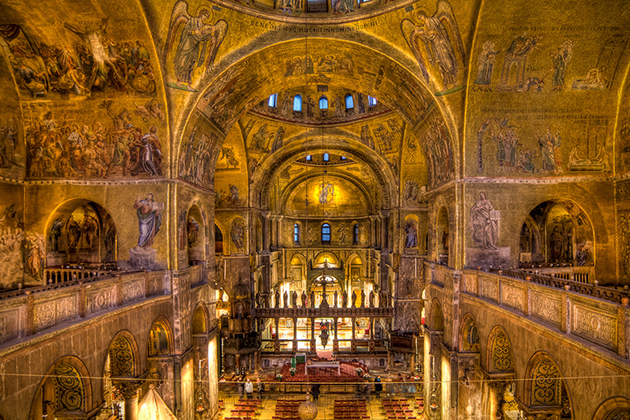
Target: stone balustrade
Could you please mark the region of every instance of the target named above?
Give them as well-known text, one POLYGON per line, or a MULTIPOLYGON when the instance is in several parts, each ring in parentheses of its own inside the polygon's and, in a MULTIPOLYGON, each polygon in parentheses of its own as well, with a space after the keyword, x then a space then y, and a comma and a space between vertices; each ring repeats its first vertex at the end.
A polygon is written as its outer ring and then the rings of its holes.
POLYGON ((176 272, 169 271, 120 272, 116 274, 90 278, 8 292, 1 294, 2 307, 0 311, 0 343, 27 337, 59 325, 103 313, 114 308, 165 295, 172 295, 174 290, 199 284, 202 280, 202 266, 196 266, 176 272))
POLYGON ((596 279, 594 266, 578 266, 554 264, 547 264, 547 265, 536 267, 538 266, 526 267, 519 269, 530 274, 539 275, 573 281, 578 283, 593 284, 596 279))
MULTIPOLYGON (((543 324, 579 339, 586 340, 604 349, 610 350, 625 359, 629 358, 630 344, 628 327, 630 320, 627 292, 545 276, 533 275, 519 271, 499 270, 495 273, 472 270, 452 273, 460 276, 460 290, 462 294, 469 295, 520 314, 524 317, 543 324)), ((439 277, 439 272, 452 270, 435 265, 433 278, 439 277)), ((430 281, 434 284, 442 286, 438 281, 430 281)))
POLYGON ((82 280, 88 278, 106 276, 114 274, 117 270, 104 269, 106 270, 99 269, 81 268, 46 268, 44 271, 44 280, 46 284, 55 284, 69 282, 76 280, 82 280))
POLYGON ((393 307, 365 308, 358 308, 354 307, 344 308, 338 308, 330 307, 326 308, 294 307, 292 308, 260 308, 256 309, 256 316, 260 318, 308 318, 331 317, 335 318, 354 317, 367 317, 384 318, 393 316, 393 307))

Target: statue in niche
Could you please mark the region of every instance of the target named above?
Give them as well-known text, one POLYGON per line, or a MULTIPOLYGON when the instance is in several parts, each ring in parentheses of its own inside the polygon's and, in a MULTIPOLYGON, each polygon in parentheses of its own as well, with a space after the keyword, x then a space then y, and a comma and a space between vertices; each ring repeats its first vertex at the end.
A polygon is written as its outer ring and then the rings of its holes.
POLYGON ((114 262, 115 251, 116 235, 116 230, 113 221, 109 219, 105 227, 105 233, 104 242, 106 253, 105 262, 114 262))
POLYGON ((356 307, 357 295, 355 290, 354 292, 353 290, 352 295, 351 307, 356 307))
POLYGON ((363 308, 365 307, 366 299, 365 291, 363 290, 361 290, 361 307, 363 308))
POLYGON ((560 226, 556 225, 553 229, 552 233, 550 236, 550 241, 551 261, 558 261, 563 260, 563 237, 560 226))
POLYGON ((189 217, 187 223, 187 238, 188 246, 191 247, 197 242, 199 231, 199 225, 195 219, 193 217, 189 217))
POLYGON ((276 291, 274 295, 275 299, 275 308, 280 308, 280 295, 278 291, 276 291))
POLYGON ((307 306, 307 296, 305 292, 303 291, 301 295, 302 308, 306 308, 307 306))
POLYGON ((154 201, 154 196, 152 193, 148 193, 146 198, 142 200, 135 200, 133 207, 137 210, 137 214, 139 225, 139 232, 138 247, 148 247, 152 245, 155 236, 160 230, 162 218, 161 210, 163 209, 163 203, 158 203, 154 201))
POLYGON ((292 294, 292 305, 295 309, 297 306, 298 296, 296 291, 294 290, 292 294))
POLYGON ((62 234, 63 222, 63 218, 59 218, 54 221, 49 234, 49 238, 51 245, 51 252, 59 252, 59 238, 62 234))
POLYGON ((288 298, 288 294, 286 290, 285 290, 283 294, 283 307, 286 308, 287 308, 289 303, 288 298))
POLYGON ((75 218, 73 213, 69 218, 67 226, 68 246, 68 252, 74 252, 78 246, 81 235, 81 228, 78 221, 75 218))
POLYGON ((370 291, 368 299, 369 307, 372 308, 374 307, 374 290, 370 291))
POLYGON ((338 292, 339 291, 335 290, 333 296, 333 307, 337 308, 338 306, 338 292))
POLYGON ((94 238, 98 235, 99 223, 95 217, 91 215, 89 210, 87 206, 83 206, 83 221, 81 227, 81 233, 83 241, 83 245, 82 248, 87 249, 92 249, 95 244, 94 238))
POLYGON ((478 247, 484 250, 497 250, 496 241, 498 240, 500 216, 499 212, 495 210, 490 202, 486 197, 485 193, 481 191, 479 200, 472 207, 470 211, 472 234, 473 239, 478 247))
POLYGON ((345 308, 348 306, 348 295, 347 291, 344 290, 343 294, 342 295, 342 307, 345 308))
POLYGON ((408 248, 413 248, 417 246, 417 230, 415 224, 412 220, 408 220, 405 227, 406 237, 406 241, 405 248, 410 249, 408 248))
POLYGON ((311 291, 310 300, 310 307, 313 308, 315 307, 315 295, 314 291, 311 291))

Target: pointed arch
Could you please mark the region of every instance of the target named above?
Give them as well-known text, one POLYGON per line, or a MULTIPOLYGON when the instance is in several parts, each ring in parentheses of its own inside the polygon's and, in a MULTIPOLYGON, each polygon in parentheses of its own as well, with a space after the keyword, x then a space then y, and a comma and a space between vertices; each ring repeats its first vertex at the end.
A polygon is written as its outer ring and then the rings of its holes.
POLYGON ((112 378, 117 377, 137 377, 140 373, 139 352, 136 340, 132 333, 127 330, 120 330, 111 341, 108 347, 108 354, 110 365, 110 375, 112 378))
POLYGON ((199 302, 196 307, 193 313, 192 328, 192 335, 207 334, 209 330, 209 314, 207 306, 204 302, 199 302))
POLYGON ((430 328, 435 331, 444 331, 444 315, 439 300, 435 297, 432 302, 431 308, 430 319, 431 319, 430 328))
POLYGON ((29 420, 41 419, 45 415, 55 412, 86 413, 92 409, 92 387, 88 370, 82 360, 74 356, 63 356, 55 361, 50 367, 39 384, 31 405, 29 420))
POLYGON ((173 333, 169 320, 163 316, 159 316, 154 321, 151 328, 147 342, 147 356, 150 357, 172 355, 174 348, 173 333))
POLYGON ((480 352, 480 339, 478 330, 475 319, 471 313, 467 313, 464 317, 460 325, 459 342, 459 347, 460 351, 465 352, 480 352))
POLYGON ((593 417, 593 420, 626 420, 630 419, 630 399, 622 396, 615 396, 606 400, 599 405, 593 417))
POLYGON ((524 397, 530 408, 539 407, 561 407, 568 402, 571 406, 571 401, 565 381, 559 366, 551 356, 550 354, 544 351, 537 351, 530 359, 527 365, 524 386, 524 397))
POLYGON ((510 339, 502 326, 495 326, 490 333, 487 343, 487 355, 486 359, 488 364, 487 371, 491 373, 508 372, 515 372, 515 364, 513 350, 510 339))

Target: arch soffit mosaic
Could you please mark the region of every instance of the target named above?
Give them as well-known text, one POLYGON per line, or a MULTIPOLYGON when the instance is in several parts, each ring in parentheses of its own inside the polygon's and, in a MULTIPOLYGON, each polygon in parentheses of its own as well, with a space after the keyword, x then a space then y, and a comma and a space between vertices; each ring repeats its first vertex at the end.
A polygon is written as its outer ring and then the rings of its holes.
POLYGON ((137 376, 140 371, 140 352, 135 338, 131 332, 127 330, 120 330, 111 341, 108 347, 108 355, 110 358, 110 373, 111 377, 122 376, 137 376))
POLYGON ((510 373, 516 371, 513 349, 509 337, 502 326, 495 326, 491 331, 487 343, 486 357, 487 363, 487 372, 505 372, 510 373))

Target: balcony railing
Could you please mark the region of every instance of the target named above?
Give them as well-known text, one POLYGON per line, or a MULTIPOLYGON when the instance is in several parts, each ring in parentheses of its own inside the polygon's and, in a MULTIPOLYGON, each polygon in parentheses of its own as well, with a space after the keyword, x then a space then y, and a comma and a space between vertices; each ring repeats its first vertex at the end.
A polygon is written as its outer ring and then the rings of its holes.
POLYGON ((113 274, 89 277, 62 282, 1 293, 0 298, 2 305, 0 317, 4 322, 0 331, 0 344, 14 339, 27 337, 59 325, 95 315, 119 307, 147 299, 172 294, 174 290, 193 287, 201 282, 203 267, 195 266, 184 270, 170 271, 117 272, 113 274))

